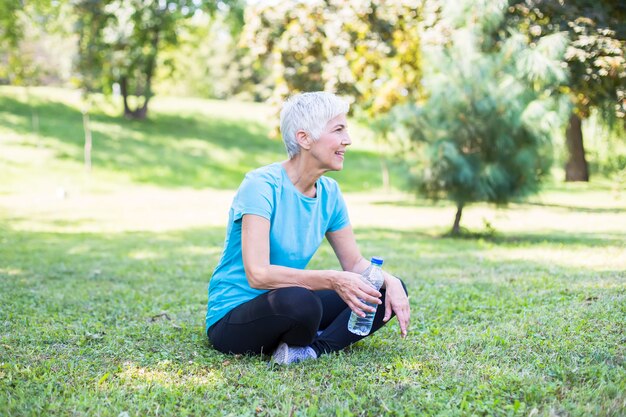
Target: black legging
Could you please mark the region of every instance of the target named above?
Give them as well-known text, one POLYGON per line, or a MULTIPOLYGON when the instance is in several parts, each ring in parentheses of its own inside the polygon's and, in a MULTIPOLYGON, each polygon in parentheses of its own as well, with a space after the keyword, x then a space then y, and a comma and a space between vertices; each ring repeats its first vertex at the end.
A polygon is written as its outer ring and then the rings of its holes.
MULTIPOLYGON (((337 293, 331 290, 312 291, 301 287, 288 287, 269 291, 233 309, 208 330, 208 337, 216 349, 224 353, 247 354, 271 354, 280 342, 298 346, 311 346, 318 356, 322 354, 340 350, 366 337, 353 334, 346 328, 351 311, 337 293), (316 333, 322 329, 321 335, 316 333)), ((386 324, 383 320, 384 314, 385 290, 380 290, 382 303, 378 307, 370 335, 386 324)))

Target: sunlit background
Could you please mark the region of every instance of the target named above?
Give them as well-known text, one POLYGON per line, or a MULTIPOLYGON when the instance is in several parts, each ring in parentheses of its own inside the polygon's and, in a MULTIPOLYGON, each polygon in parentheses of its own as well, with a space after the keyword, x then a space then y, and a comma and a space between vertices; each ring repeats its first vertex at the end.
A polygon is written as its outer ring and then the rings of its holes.
MULTIPOLYGON (((450 1, 436 0, 221 1, 179 0, 0 0, 0 415, 110 415, 353 416, 368 415, 626 416, 626 133, 626 7, 623 2, 603 0, 450 1), (220 257, 230 202, 246 171, 287 158, 277 128, 279 104, 292 93, 315 90, 333 91, 350 103, 349 128, 352 139, 343 171, 330 173, 341 185, 362 254, 384 256, 386 269, 405 280, 410 294, 412 325, 408 338, 399 340, 395 322, 345 352, 287 369, 272 369, 263 358, 222 355, 211 348, 203 333, 208 281, 220 257)), ((308 268, 340 268, 329 244, 323 243, 308 268)))

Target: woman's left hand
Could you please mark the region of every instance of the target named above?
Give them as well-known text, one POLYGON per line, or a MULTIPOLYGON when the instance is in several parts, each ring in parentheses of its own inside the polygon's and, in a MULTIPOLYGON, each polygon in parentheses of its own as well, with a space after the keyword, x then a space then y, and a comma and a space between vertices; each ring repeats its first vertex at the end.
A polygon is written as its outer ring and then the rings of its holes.
POLYGON ((385 314, 383 320, 386 323, 391 317, 393 311, 397 317, 401 331, 401 336, 404 338, 407 334, 410 321, 410 308, 408 298, 400 280, 392 276, 389 276, 385 283, 386 294, 385 299, 385 314))

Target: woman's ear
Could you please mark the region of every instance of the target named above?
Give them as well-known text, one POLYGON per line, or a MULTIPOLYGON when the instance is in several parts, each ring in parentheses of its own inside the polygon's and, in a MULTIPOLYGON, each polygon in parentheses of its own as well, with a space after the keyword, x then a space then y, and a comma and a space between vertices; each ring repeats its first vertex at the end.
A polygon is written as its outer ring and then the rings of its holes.
POLYGON ((301 148, 308 150, 310 149, 312 142, 312 140, 309 134, 303 130, 298 130, 295 136, 297 141, 301 148))

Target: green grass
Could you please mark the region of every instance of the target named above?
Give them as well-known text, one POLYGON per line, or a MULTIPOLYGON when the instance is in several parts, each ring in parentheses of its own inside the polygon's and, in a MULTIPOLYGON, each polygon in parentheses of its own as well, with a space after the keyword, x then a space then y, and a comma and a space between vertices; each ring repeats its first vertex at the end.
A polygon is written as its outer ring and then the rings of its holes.
MULTIPOLYGON (((249 167, 282 157, 282 144, 266 139, 261 106, 201 101, 165 100, 155 102, 154 119, 145 125, 118 119, 105 105, 93 117, 97 132, 93 173, 85 175, 80 164, 82 124, 73 99, 63 92, 36 89, 33 93, 40 122, 39 135, 33 134, 22 90, 0 87, 0 415, 170 415, 329 416, 392 415, 623 416, 626 409, 626 197, 601 184, 550 187, 550 191, 502 211, 481 205, 467 207, 463 221, 470 229, 484 232, 467 239, 441 238, 453 219, 454 207, 443 203, 435 205, 400 194, 376 191, 378 162, 372 150, 355 146, 338 181, 346 188, 359 191, 369 177, 369 192, 345 194, 364 255, 382 254, 389 269, 407 282, 412 309, 411 333, 400 340, 396 322, 343 352, 287 368, 268 367, 266 358, 223 355, 211 349, 203 334, 207 282, 221 252, 226 214, 233 190, 249 167)), ((338 268, 331 250, 325 243, 314 257, 310 268, 338 268)))
MULTIPOLYGON (((229 189, 236 188, 245 173, 256 167, 287 158, 282 141, 268 138, 269 128, 266 121, 276 116, 265 106, 248 103, 228 103, 216 101, 161 99, 154 100, 151 112, 152 118, 146 121, 126 120, 118 115, 119 104, 96 97, 97 104, 90 116, 93 144, 92 162, 96 179, 112 181, 117 184, 123 181, 171 188, 179 187, 229 189)), ((41 170, 54 175, 79 176, 82 172, 84 136, 80 99, 78 94, 64 90, 35 89, 28 95, 21 89, 0 86, 0 135, 3 139, 4 154, 0 157, 0 180, 5 183, 25 180, 25 171, 31 167, 33 158, 39 160, 41 170)), ((339 173, 331 175, 340 180, 346 191, 378 189, 382 184, 380 163, 372 149, 354 146, 346 165, 351 174, 339 173)), ((399 177, 397 168, 391 172, 397 182, 399 177)), ((392 166, 397 167, 397 162, 393 161, 392 166)))

